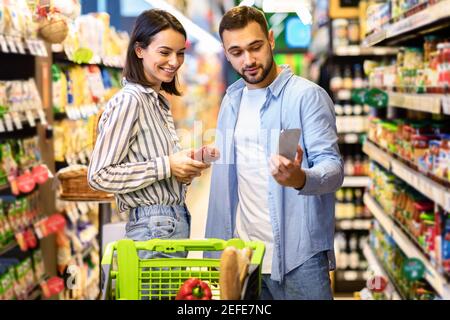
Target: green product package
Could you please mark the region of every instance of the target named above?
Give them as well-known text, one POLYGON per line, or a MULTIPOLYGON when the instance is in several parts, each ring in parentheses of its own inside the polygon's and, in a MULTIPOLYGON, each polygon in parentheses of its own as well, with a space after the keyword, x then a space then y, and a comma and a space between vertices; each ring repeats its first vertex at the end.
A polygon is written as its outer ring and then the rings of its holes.
POLYGON ((369 106, 377 109, 386 108, 388 105, 388 96, 386 92, 377 88, 373 88, 368 91, 367 92, 365 96, 365 101, 369 106))

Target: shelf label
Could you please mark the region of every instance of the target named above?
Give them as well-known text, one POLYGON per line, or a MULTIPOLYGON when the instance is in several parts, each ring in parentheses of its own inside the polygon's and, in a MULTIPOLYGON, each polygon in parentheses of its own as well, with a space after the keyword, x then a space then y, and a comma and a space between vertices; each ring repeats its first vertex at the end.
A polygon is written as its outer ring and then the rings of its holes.
POLYGON ((35 118, 32 111, 31 110, 27 110, 25 113, 26 117, 28 122, 31 127, 35 127, 36 125, 35 118))
POLYGON ((7 131, 14 131, 13 123, 11 117, 11 115, 7 113, 4 116, 4 118, 6 126, 7 131))
POLYGON ((425 270, 425 267, 422 261, 416 258, 411 258, 406 260, 404 264, 403 269, 405 275, 408 280, 413 281, 419 280, 423 278, 425 270))
POLYGON ((5 37, 7 42, 10 49, 10 52, 14 53, 18 53, 18 51, 15 44, 14 40, 11 36, 7 36, 5 37))
POLYGON ((44 42, 45 41, 39 40, 37 40, 38 48, 39 46, 40 56, 44 57, 48 57, 48 54, 46 46, 44 42))
POLYGON ((4 124, 3 119, 0 119, 0 132, 5 132, 6 130, 4 124))
POLYGON ((25 55, 26 53, 23 42, 22 42, 21 38, 14 38, 15 43, 16 47, 21 54, 25 55))
POLYGON ((0 35, 0 43, 1 51, 5 53, 9 53, 8 45, 7 44, 6 40, 3 35, 0 35))
POLYGON ((445 95, 442 99, 443 113, 447 115, 450 115, 450 95, 445 95))
POLYGON ((22 123, 20 119, 19 114, 15 112, 13 112, 11 113, 14 124, 18 130, 24 129, 23 128, 22 123))
POLYGON ((356 134, 345 134, 344 139, 345 143, 350 144, 357 143, 358 141, 358 135, 356 134))
POLYGON ((35 41, 30 39, 26 39, 25 41, 27 45, 29 51, 31 55, 35 56, 39 55, 38 54, 37 50, 36 52, 35 41))
POLYGON ((47 125, 47 122, 45 114, 42 108, 40 108, 36 111, 38 111, 38 115, 42 125, 47 125))

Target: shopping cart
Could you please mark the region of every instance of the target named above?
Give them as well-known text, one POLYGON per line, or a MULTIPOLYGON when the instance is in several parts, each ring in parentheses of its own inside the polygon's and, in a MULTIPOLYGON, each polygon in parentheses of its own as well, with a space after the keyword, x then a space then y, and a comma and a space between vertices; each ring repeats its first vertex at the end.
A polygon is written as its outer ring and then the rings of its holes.
POLYGON ((219 275, 220 271, 220 259, 200 258, 165 258, 139 259, 138 250, 147 250, 168 253, 198 251, 221 251, 230 245, 239 249, 250 247, 253 251, 248 273, 242 288, 241 299, 248 300, 254 300, 259 298, 261 287, 261 267, 265 249, 264 243, 258 242, 245 242, 239 239, 231 239, 227 241, 219 239, 191 240, 168 240, 154 239, 140 243, 129 239, 124 239, 108 244, 102 259, 102 286, 101 299, 106 300, 167 300, 174 299, 181 285, 189 278, 198 278, 208 284, 212 291, 213 299, 220 299, 219 275))

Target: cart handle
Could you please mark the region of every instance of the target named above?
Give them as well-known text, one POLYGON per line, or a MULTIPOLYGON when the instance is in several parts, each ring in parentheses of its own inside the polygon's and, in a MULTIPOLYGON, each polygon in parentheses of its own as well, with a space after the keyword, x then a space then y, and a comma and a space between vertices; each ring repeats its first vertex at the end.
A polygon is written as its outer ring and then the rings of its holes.
MULTIPOLYGON (((233 246, 238 249, 242 249, 245 247, 249 247, 253 250, 252 263, 261 264, 263 259, 265 248, 263 242, 251 241, 246 242, 240 239, 235 238, 228 240, 217 239, 211 238, 213 239, 202 239, 198 240, 182 239, 170 239, 166 240, 160 239, 153 239, 146 241, 135 241, 134 243, 136 250, 146 250, 170 253, 177 252, 200 251, 221 251, 229 246, 233 246)), ((112 242, 107 245, 102 261, 102 265, 109 265, 112 263, 113 253, 117 246, 118 242, 112 242)))

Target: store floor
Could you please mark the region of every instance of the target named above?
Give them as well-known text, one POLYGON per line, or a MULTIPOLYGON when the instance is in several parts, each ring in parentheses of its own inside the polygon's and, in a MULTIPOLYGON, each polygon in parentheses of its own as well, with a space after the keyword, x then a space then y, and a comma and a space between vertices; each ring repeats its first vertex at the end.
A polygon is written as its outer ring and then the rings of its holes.
MULTIPOLYGON (((203 172, 202 176, 194 180, 188 190, 186 199, 186 203, 191 214, 192 221, 191 222, 191 239, 203 239, 205 236, 205 231, 209 196, 210 184, 211 168, 203 172)), ((194 253, 193 252, 188 255, 191 257, 196 257, 200 258, 202 256, 201 252, 194 253)))

